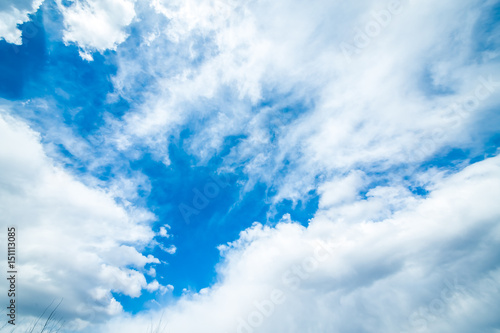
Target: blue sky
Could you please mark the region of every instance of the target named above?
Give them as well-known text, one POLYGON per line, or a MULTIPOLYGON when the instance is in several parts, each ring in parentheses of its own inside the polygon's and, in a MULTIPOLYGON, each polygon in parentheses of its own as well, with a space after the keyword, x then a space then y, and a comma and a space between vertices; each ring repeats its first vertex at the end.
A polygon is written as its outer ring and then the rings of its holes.
MULTIPOLYGON (((175 235, 175 243, 184 244, 174 256, 165 256, 158 247, 149 253, 169 263, 157 271, 158 276, 168 276, 164 283, 174 283, 180 287, 173 295, 179 296, 184 288, 198 290, 216 281, 215 265, 219 260, 217 245, 226 243, 237 238, 239 232, 251 226, 254 221, 266 221, 271 207, 268 197, 274 189, 263 184, 256 184, 250 192, 241 194, 241 182, 246 182, 247 175, 237 171, 219 176, 217 171, 226 155, 246 135, 226 137, 221 152, 202 165, 198 165, 198 159, 184 151, 185 141, 190 139, 197 127, 203 126, 203 120, 192 119, 169 146, 170 165, 166 166, 144 149, 140 157, 131 161, 121 155, 115 156, 118 160, 90 171, 86 162, 70 153, 64 144, 47 137, 47 141, 55 144, 54 153, 62 157, 66 168, 77 175, 90 174, 105 182, 120 174, 141 173, 148 178, 151 188, 140 195, 137 204, 145 206, 159 218, 152 229, 158 229, 165 224, 172 226, 171 232, 175 235), (203 191, 205 184, 215 182, 211 177, 217 177, 225 185, 216 184, 220 191, 198 214, 184 216, 178 205, 184 204, 192 207, 196 189, 203 191)), ((105 124, 105 116, 120 118, 129 110, 135 101, 129 102, 120 96, 117 101, 109 102, 106 97, 114 91, 110 80, 117 72, 115 54, 96 54, 93 61, 89 62, 81 58, 76 47, 66 46, 57 38, 60 32, 46 29, 42 22, 46 10, 53 21, 49 25, 60 24, 60 16, 47 4, 35 13, 30 21, 20 26, 23 31, 23 40, 28 40, 19 47, 3 42, 2 52, 10 62, 4 62, 5 69, 2 81, 7 84, 2 91, 2 97, 9 100, 36 100, 33 107, 17 111, 29 119, 32 126, 42 132, 57 131, 58 126, 65 126, 75 135, 88 142, 90 151, 96 155, 102 154, 99 145, 87 139, 98 133, 105 124), (51 103, 50 115, 41 115, 36 103, 41 101, 51 103), (31 32, 28 38, 24 30, 31 32)), ((281 215, 288 213, 305 225, 317 208, 314 192, 295 205, 286 199, 278 204, 269 219, 269 223, 276 223, 281 215)), ((306 110, 306 106, 292 105, 281 110, 280 122, 287 122, 306 110)), ((270 92, 270 100, 264 100, 255 107, 273 106, 281 97, 270 92)), ((122 298, 132 312, 142 308, 143 303, 122 298)), ((132 45, 136 43, 132 35, 127 43, 132 45)), ((145 87, 155 79, 145 78, 145 87)), ((234 94, 228 87, 222 94, 234 94)), ((136 93, 140 100, 141 89, 137 88, 136 93)))
POLYGON ((352 4, 339 1, 266 1, 198 0, 170 1, 114 0, 38 1, 24 0, 0 5, 0 193, 3 225, 17 225, 20 235, 19 329, 30 326, 52 299, 65 298, 57 314, 66 321, 63 332, 137 332, 164 320, 165 331, 208 332, 471 332, 499 332, 500 240, 499 182, 500 28, 498 1, 360 1, 352 4))

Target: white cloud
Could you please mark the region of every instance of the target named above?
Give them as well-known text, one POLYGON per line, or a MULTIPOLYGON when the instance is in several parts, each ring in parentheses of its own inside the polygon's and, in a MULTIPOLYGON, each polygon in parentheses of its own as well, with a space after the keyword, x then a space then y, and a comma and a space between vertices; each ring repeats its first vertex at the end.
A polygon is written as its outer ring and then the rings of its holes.
POLYGON ((321 197, 319 204, 320 208, 330 207, 332 206, 354 201, 357 197, 359 192, 364 184, 363 178, 367 178, 361 171, 353 171, 346 176, 347 177, 326 182, 319 186, 318 191, 321 197))
MULTIPOLYGON (((0 116, 0 207, 4 224, 12 224, 17 227, 18 239, 18 249, 19 293, 18 302, 26 305, 19 309, 19 316, 38 316, 51 300, 58 299, 63 295, 64 299, 58 313, 69 321, 67 328, 80 328, 91 322, 98 322, 110 315, 116 315, 122 311, 120 303, 115 300, 111 292, 119 293, 137 298, 143 290, 151 290, 145 279, 145 265, 158 264, 159 260, 150 255, 145 256, 140 253, 152 240, 155 235, 149 224, 156 218, 149 212, 131 207, 125 208, 116 204, 113 195, 102 190, 84 185, 64 170, 54 165, 53 161, 46 156, 41 144, 39 135, 30 129, 25 124, 1 111, 0 116)), ((2 259, 4 268, 7 263, 2 259)))
MULTIPOLYGON (((496 204, 500 199, 500 156, 470 166, 459 173, 444 179, 426 199, 418 199, 418 204, 400 207, 389 217, 377 223, 359 220, 334 221, 320 212, 306 228, 296 223, 280 223, 274 229, 257 224, 242 232, 238 240, 220 248, 226 261, 219 266, 220 283, 197 294, 188 293, 177 304, 163 308, 157 313, 143 313, 134 317, 120 318, 109 322, 101 331, 135 332, 146 326, 152 315, 157 321, 162 313, 167 330, 187 332, 329 332, 333 331, 352 332, 496 332, 500 326, 496 315, 500 306, 500 271, 497 267, 500 241, 500 207, 496 204)), ((359 210, 372 211, 368 200, 357 199, 359 210)))
POLYGON ((167 232, 169 231, 167 230, 171 229, 170 225, 166 224, 166 225, 160 227, 160 229, 158 233, 158 235, 165 238, 169 238, 173 236, 167 232))
MULTIPOLYGON (((303 200, 309 190, 318 190, 319 210, 307 229, 284 218, 275 229, 258 224, 242 233, 240 239, 221 249, 227 261, 219 266, 221 282, 197 294, 187 293, 177 304, 165 308, 169 329, 175 332, 235 332, 255 311, 274 296, 273 289, 283 290, 287 300, 255 327, 254 332, 361 332, 400 331, 467 332, 493 326, 498 307, 498 230, 500 176, 498 156, 476 164, 453 176, 437 169, 415 174, 415 168, 441 150, 454 147, 475 149, 481 128, 499 105, 497 59, 476 48, 475 29, 492 2, 404 1, 402 10, 348 62, 339 45, 355 41, 357 30, 374 22, 373 11, 385 10, 389 4, 372 1, 320 1, 313 3, 296 1, 207 2, 203 1, 153 1, 151 8, 141 3, 137 30, 143 33, 141 46, 118 50, 119 71, 113 81, 116 91, 130 102, 133 110, 119 119, 108 119, 107 143, 114 142, 119 151, 148 149, 169 165, 168 141, 189 124, 193 134, 184 141, 185 148, 203 163, 222 150, 226 138, 234 134, 243 137, 224 159, 225 170, 242 168, 249 179, 245 191, 261 180, 278 191, 274 203, 284 199, 303 200), (300 267, 312 264, 317 244, 332 243, 334 250, 316 268, 305 274, 300 267), (415 197, 401 181, 406 176, 433 191, 425 198, 415 197), (380 177, 388 177, 386 184, 373 185, 380 177)), ((156 281, 146 284, 144 265, 157 262, 136 252, 135 247, 149 242, 155 234, 141 222, 153 218, 146 213, 141 217, 114 204, 111 194, 85 187, 47 160, 32 132, 20 125, 1 134, 15 136, 22 150, 5 149, 1 175, 21 175, 27 183, 15 183, 7 177, 2 183, 9 220, 18 220, 38 234, 32 245, 22 245, 34 260, 22 269, 33 284, 50 282, 45 290, 32 291, 38 299, 55 293, 55 286, 65 288, 70 304, 77 304, 82 297, 89 295, 91 305, 68 309, 88 320, 89 310, 117 315, 122 308, 109 292, 116 289, 135 298, 144 290, 164 292, 156 281), (80 289, 71 289, 72 278, 51 274, 63 263, 86 278, 80 289), (43 258, 37 251, 37 239, 48 239, 43 258), (37 266, 35 258, 50 266, 37 266), (61 246, 70 249, 61 254, 61 246)), ((136 15, 133 1, 77 1, 66 7, 59 2, 65 24, 64 41, 79 45, 83 57, 90 60, 92 52, 115 48, 127 38, 126 28, 136 15)), ((119 318, 107 324, 101 331, 142 332, 155 314, 147 313, 119 318)), ((113 195, 133 198, 136 186, 118 178, 112 187, 113 195)), ((176 246, 158 245, 168 253, 176 253, 176 246)), ((168 237, 167 227, 156 235, 168 237)))
POLYGON ((135 16, 134 0, 78 0, 66 5, 58 0, 58 7, 63 15, 64 28, 63 35, 63 39, 66 44, 73 43, 77 45, 80 49, 80 56, 87 61, 93 61, 92 53, 96 51, 101 52, 108 50, 115 50, 118 45, 125 41, 128 35, 125 28, 132 23, 135 16))
POLYGON ((170 254, 175 254, 177 250, 176 246, 175 245, 171 245, 168 247, 163 246, 165 245, 160 244, 160 248, 161 248, 166 252, 170 254))
POLYGON ((250 177, 246 190, 261 180, 279 189, 275 202, 286 198, 298 200, 317 185, 314 181, 318 175, 326 175, 327 179, 354 169, 379 172, 408 163, 409 169, 448 147, 472 147, 477 144, 476 123, 489 116, 499 102, 498 83, 484 85, 484 79, 496 82, 499 73, 496 58, 485 58, 480 64, 469 61, 472 56, 483 57, 486 51, 477 50, 476 27, 492 3, 444 1, 437 6, 431 1, 401 1, 397 14, 392 14, 389 23, 348 62, 339 46, 345 41, 352 44, 358 30, 376 22, 374 14, 389 9, 391 2, 360 1, 350 5, 340 1, 319 1, 314 5, 293 1, 253 2, 203 2, 192 0, 181 2, 156 1, 153 6, 156 13, 147 12, 151 20, 143 32, 147 36, 154 32, 155 40, 148 39, 134 55, 141 63, 136 62, 128 52, 119 53, 119 70, 114 80, 115 88, 125 96, 138 93, 133 82, 141 82, 146 72, 154 84, 142 94, 144 102, 136 104, 119 125, 113 122, 114 135, 120 149, 141 146, 147 147, 161 160, 169 161, 168 142, 188 125, 193 133, 185 142, 185 148, 203 163, 222 150, 227 136, 244 136, 225 158, 223 168, 235 170, 245 163, 244 172, 250 177), (465 102, 479 90, 482 97, 470 109, 465 102), (303 105, 296 115, 290 115, 298 103, 303 105), (169 19, 165 23, 159 15, 169 19), (217 4, 225 9, 218 11, 217 4))
POLYGON ((171 285, 163 286, 159 284, 160 283, 156 280, 153 281, 147 285, 146 289, 150 292, 152 292, 159 291, 162 295, 166 293, 167 292, 171 291, 175 288, 171 285))
POLYGON ((16 26, 28 21, 29 19, 28 15, 36 12, 44 0, 17 0, 13 1, 7 0, 2 0, 0 3, 0 38, 2 38, 9 43, 20 45, 22 44, 22 31, 16 26))

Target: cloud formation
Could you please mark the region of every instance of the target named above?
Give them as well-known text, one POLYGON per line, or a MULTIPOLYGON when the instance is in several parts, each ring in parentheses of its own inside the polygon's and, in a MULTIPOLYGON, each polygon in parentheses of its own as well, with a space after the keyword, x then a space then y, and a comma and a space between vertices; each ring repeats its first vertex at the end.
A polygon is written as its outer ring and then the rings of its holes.
POLYGON ((21 38, 22 32, 17 26, 29 20, 29 14, 35 13, 43 2, 43 0, 29 0, 13 1, 5 0, 0 3, 0 38, 4 39, 6 42, 18 45, 22 45, 22 40, 21 38))
POLYGON ((153 83, 132 102, 135 107, 118 122, 112 124, 118 149, 141 145, 169 164, 168 144, 187 126, 192 132, 184 148, 204 163, 221 152, 226 138, 238 135, 242 138, 226 157, 224 169, 235 170, 245 163, 244 172, 249 178, 249 185, 262 181, 279 189, 275 202, 285 199, 298 200, 315 187, 315 179, 319 173, 331 178, 336 173, 345 173, 354 168, 378 173, 402 165, 416 165, 445 150, 456 147, 474 148, 477 125, 491 114, 491 109, 499 103, 497 58, 487 49, 478 48, 478 41, 488 38, 478 32, 481 18, 486 18, 493 3, 443 1, 437 6, 429 1, 399 1, 382 4, 367 0, 348 5, 340 2, 318 1, 313 5, 289 1, 235 3, 227 1, 202 4, 194 0, 180 3, 154 2, 154 12, 148 12, 156 23, 144 26, 144 35, 150 33, 153 38, 145 40, 139 50, 118 52, 119 70, 114 79, 115 88, 124 97, 138 94, 134 82, 143 82, 144 75, 153 83), (341 43, 356 45, 356 52, 346 56, 341 43), (369 32, 371 26, 378 27, 375 33, 369 32), (365 44, 355 43, 361 37, 365 44), (144 59, 139 64, 133 58, 144 59))
MULTIPOLYGON (((334 214, 335 208, 319 211, 307 228, 293 222, 283 222, 272 228, 257 224, 241 233, 239 239, 219 248, 225 259, 219 267, 220 282, 210 288, 185 296, 174 306, 166 307, 156 314, 147 314, 113 320, 101 331, 135 332, 146 325, 151 315, 158 321, 162 312, 166 330, 189 332, 306 332, 310 330, 317 332, 341 331, 346 332, 469 332, 473 330, 496 333, 499 323, 496 314, 500 306, 499 228, 500 208, 495 204, 500 198, 500 157, 495 157, 475 164, 445 179, 425 198, 415 198, 408 194, 405 199, 416 202, 384 214, 385 218, 375 223, 380 214, 373 208, 369 199, 356 201, 359 214, 366 213, 366 219, 334 219, 328 214, 334 214)), ((385 191, 398 190, 386 187, 385 191)))
MULTIPOLYGON (((490 13, 498 9, 497 1, 346 1, 118 0, 60 1, 54 10, 62 15, 60 48, 75 44, 89 72, 105 65, 114 69, 100 72, 113 77, 94 89, 110 89, 102 102, 89 88, 87 109, 44 98, 20 102, 16 105, 51 120, 39 124, 40 136, 10 109, 0 112, 0 207, 6 219, 20 225, 23 281, 21 287, 32 300, 25 311, 32 315, 47 305, 43 301, 65 294, 63 316, 70 319, 70 329, 92 332, 136 332, 146 330, 153 322, 171 332, 472 332, 499 333, 500 235, 500 159, 497 155, 500 97, 499 26, 490 13), (221 258, 213 283, 200 290, 185 289, 181 298, 161 298, 175 287, 161 284, 160 255, 175 255, 185 267, 186 244, 177 243, 177 230, 184 228, 187 244, 207 230, 176 220, 169 200, 186 190, 194 201, 188 178, 201 169, 208 174, 236 174, 237 200, 226 210, 209 216, 209 209, 217 210, 217 193, 209 208, 197 212, 205 224, 231 223, 241 234, 219 247, 221 258), (155 293, 157 298, 135 316, 124 311, 119 297, 137 298, 144 293, 155 293), (290 214, 301 203, 308 203, 318 199, 310 220, 293 221, 280 207, 290 201, 290 214), (258 200, 264 217, 247 229, 239 224, 255 206, 231 215, 246 203, 258 200), (105 64, 90 63, 94 52, 102 53, 105 64), (153 211, 166 212, 153 230, 153 211), (171 197, 169 185, 176 185, 180 192, 171 197), (153 248, 162 252, 156 258, 147 253, 153 248), (103 169, 104 178, 92 178, 103 169), (80 168, 64 162, 73 159, 80 168)), ((34 11, 40 4, 22 3, 17 7, 0 7, 0 15, 8 15, 0 34, 8 42, 19 43, 20 33, 12 22, 26 21, 19 8, 34 11)), ((58 86, 55 94, 71 96, 58 86)), ((195 264, 190 274, 203 274, 195 264)), ((205 259, 201 250, 192 257, 205 259)), ((81 93, 78 85, 71 93, 81 93)))
POLYGON ((63 32, 63 41, 68 44, 73 43, 77 45, 80 49, 80 56, 84 59, 91 61, 93 52, 103 52, 107 50, 115 50, 117 45, 121 44, 129 35, 123 30, 131 23, 135 16, 134 0, 107 0, 103 1, 89 0, 78 0, 68 5, 58 0, 58 7, 62 14, 65 28, 63 32))
MULTIPOLYGON (((21 316, 38 316, 52 299, 65 298, 59 311, 61 316, 70 321, 66 328, 75 330, 121 312, 123 308, 111 292, 138 298, 145 289, 151 292, 164 288, 155 280, 148 284, 145 276, 146 266, 159 264, 159 260, 150 255, 140 254, 155 236, 149 225, 156 217, 146 210, 130 207, 126 209, 115 202, 113 193, 85 185, 46 156, 40 141, 40 136, 21 121, 14 118, 3 110, 0 114, 0 205, 3 218, 18 229, 19 267, 19 303, 23 304, 21 316)), ((2 259, 4 267, 7 263, 2 259)))

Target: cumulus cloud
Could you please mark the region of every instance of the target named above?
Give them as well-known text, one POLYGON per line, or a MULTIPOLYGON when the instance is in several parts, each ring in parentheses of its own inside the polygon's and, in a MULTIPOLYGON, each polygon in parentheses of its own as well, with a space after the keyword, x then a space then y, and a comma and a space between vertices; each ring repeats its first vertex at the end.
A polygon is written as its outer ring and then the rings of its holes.
MULTIPOLYGON (((499 223, 500 209, 497 204, 500 198, 500 157, 494 157, 470 166, 457 174, 445 178, 427 198, 415 199, 417 204, 398 208, 377 223, 372 220, 334 220, 319 211, 308 227, 292 222, 279 223, 276 227, 268 227, 257 223, 241 233, 239 239, 220 248, 225 260, 218 268, 221 282, 199 293, 186 295, 174 306, 164 308, 161 312, 169 330, 188 332, 329 332, 333 331, 352 332, 495 332, 500 324, 496 315, 500 306, 500 272, 498 268, 500 233, 499 223)), ((146 325, 151 315, 159 321, 160 314, 150 313, 111 321, 101 331, 135 332, 146 325)), ((368 199, 357 199, 358 209, 371 215, 373 210, 368 199)))
POLYGON ((28 15, 36 12, 44 0, 31 0, 13 1, 5 0, 0 3, 0 38, 2 38, 9 43, 20 45, 22 44, 22 31, 18 29, 18 25, 28 21, 29 17, 28 15))
MULTIPOLYGON (((145 275, 147 266, 158 264, 159 260, 150 255, 140 254, 155 236, 149 224, 156 218, 149 211, 132 207, 125 208, 117 204, 112 193, 83 184, 47 157, 40 142, 40 137, 23 122, 11 117, 3 109, 0 115, 0 203, 2 219, 17 227, 18 240, 19 290, 18 303, 24 305, 18 314, 24 317, 39 316, 51 300, 58 299, 63 295, 64 299, 58 313, 68 321, 68 329, 79 329, 92 322, 98 322, 111 315, 116 315, 122 311, 122 305, 113 297, 112 292, 138 298, 143 290, 165 292, 165 288, 156 283, 148 284, 145 275)), ((6 262, 2 259, 4 267, 6 262)))
POLYGON ((63 39, 66 44, 73 43, 77 45, 80 49, 80 54, 83 59, 91 61, 93 52, 103 52, 107 50, 113 50, 129 36, 125 30, 135 17, 134 0, 77 0, 68 5, 58 0, 58 7, 62 14, 64 23, 63 39))
POLYGON ((163 286, 156 280, 153 281, 147 285, 146 289, 150 292, 160 291, 161 294, 164 294, 169 291, 171 291, 175 288, 171 285, 163 286))

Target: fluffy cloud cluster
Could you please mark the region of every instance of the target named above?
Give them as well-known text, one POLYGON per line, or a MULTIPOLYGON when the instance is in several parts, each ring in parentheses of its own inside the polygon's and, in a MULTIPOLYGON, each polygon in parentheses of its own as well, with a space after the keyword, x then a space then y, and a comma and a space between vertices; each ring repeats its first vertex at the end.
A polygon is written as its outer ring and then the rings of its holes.
MULTIPOLYGON (((19 290, 18 302, 23 305, 19 316, 26 318, 39 316, 51 300, 64 298, 59 314, 70 322, 65 327, 75 330, 122 311, 122 305, 113 298, 112 291, 132 297, 139 297, 144 290, 151 292, 167 290, 155 280, 148 284, 145 276, 147 266, 158 264, 159 260, 150 255, 146 256, 140 253, 155 235, 150 226, 155 217, 150 212, 130 207, 126 209, 116 203, 112 193, 84 185, 46 156, 38 136, 21 121, 13 118, 3 111, 0 115, 0 206, 3 220, 16 227, 18 236, 19 290)), ((6 268, 5 257, 1 261, 6 268)))
MULTIPOLYGON (((272 228, 257 224, 241 233, 238 240, 220 248, 226 260, 219 266, 220 282, 212 287, 184 297, 174 306, 165 308, 161 313, 152 313, 111 321, 102 331, 136 332, 147 326, 152 316, 154 324, 165 323, 163 331, 248 333, 255 332, 420 332, 497 332, 500 324, 497 314, 500 307, 500 270, 498 266, 500 255, 500 207, 496 204, 500 199, 500 158, 496 157, 475 164, 454 175, 444 178, 427 197, 418 199, 407 193, 404 199, 413 203, 387 213, 383 205, 375 209, 369 200, 354 200, 359 215, 366 215, 365 219, 354 218, 336 219, 330 216, 335 213, 335 208, 320 210, 307 228, 287 220, 272 228)), ((378 191, 398 191, 390 187, 376 187, 378 191)), ((334 188, 323 193, 335 192, 334 188)))
POLYGON ((134 0, 78 0, 67 5, 58 0, 58 6, 64 18, 64 23, 65 29, 63 33, 63 39, 65 43, 75 43, 80 49, 80 53, 81 57, 89 61, 93 59, 92 52, 102 52, 109 49, 114 50, 118 44, 122 43, 126 39, 128 35, 124 30, 132 21, 135 17, 134 0))
MULTIPOLYGON (((103 52, 107 50, 115 50, 117 46, 126 40, 128 34, 125 30, 132 22, 135 17, 135 0, 80 0, 68 2, 57 0, 57 6, 63 18, 64 29, 63 34, 63 41, 67 44, 76 44, 80 50, 80 56, 84 59, 89 61, 93 60, 92 52, 103 52)), ((0 6, 0 37, 13 44, 22 45, 21 33, 18 25, 28 21, 28 15, 36 12, 44 0, 24 0, 22 1, 1 1, 0 6)))
POLYGON ((23 32, 18 27, 18 25, 28 21, 29 19, 28 15, 36 12, 44 0, 34 0, 10 1, 6 0, 1 2, 0 3, 0 38, 2 38, 9 43, 20 45, 22 44, 21 36, 23 32))

